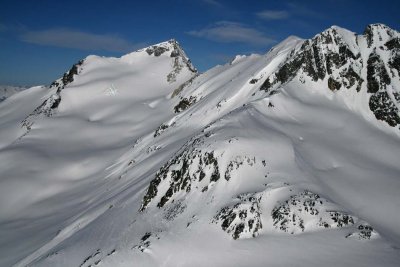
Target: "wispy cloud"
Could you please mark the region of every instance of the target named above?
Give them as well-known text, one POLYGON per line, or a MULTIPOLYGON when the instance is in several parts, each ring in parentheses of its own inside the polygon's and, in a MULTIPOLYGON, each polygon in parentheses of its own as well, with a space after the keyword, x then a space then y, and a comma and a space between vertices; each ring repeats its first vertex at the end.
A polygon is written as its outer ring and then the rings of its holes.
POLYGON ((210 27, 205 28, 200 30, 193 30, 188 32, 188 34, 197 37, 203 38, 214 41, 218 42, 229 43, 244 43, 259 46, 267 45, 277 42, 274 39, 266 35, 262 32, 256 29, 252 28, 240 23, 226 21, 222 21, 216 23, 210 27))
POLYGON ((215 0, 202 0, 202 2, 203 2, 210 5, 218 7, 222 7, 223 6, 219 1, 215 0))
POLYGON ((290 10, 290 12, 299 16, 306 17, 310 18, 325 19, 327 14, 322 14, 315 11, 301 4, 292 2, 293 3, 288 3, 287 5, 290 10))
POLYGON ((327 14, 322 14, 317 12, 310 8, 301 4, 301 3, 290 2, 286 4, 286 8, 281 10, 266 10, 259 12, 255 14, 258 18, 269 21, 276 20, 286 20, 291 23, 297 26, 305 28, 310 28, 314 26, 307 21, 313 20, 318 19, 316 20, 326 19, 327 14))
POLYGON ((116 35, 106 34, 97 34, 62 28, 57 29, 53 29, 38 31, 25 31, 20 35, 20 39, 24 42, 40 45, 52 46, 56 47, 71 48, 83 50, 101 50, 115 52, 128 52, 140 48, 141 44, 134 44, 116 35))
POLYGON ((289 17, 289 12, 288 12, 284 10, 265 10, 255 14, 259 17, 259 18, 267 20, 280 20, 285 19, 289 17))

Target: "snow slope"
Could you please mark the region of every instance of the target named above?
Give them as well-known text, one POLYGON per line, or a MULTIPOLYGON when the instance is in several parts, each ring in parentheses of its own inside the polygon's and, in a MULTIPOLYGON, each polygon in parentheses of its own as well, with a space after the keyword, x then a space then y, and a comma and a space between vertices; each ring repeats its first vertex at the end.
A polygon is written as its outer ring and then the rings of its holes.
POLYGON ((341 266, 397 266, 400 259, 399 205, 400 171, 399 95, 400 85, 398 64, 400 56, 399 33, 381 24, 372 24, 362 36, 334 26, 306 41, 291 36, 264 55, 241 56, 223 66, 219 66, 199 75, 177 42, 173 40, 146 48, 118 58, 86 57, 49 88, 41 87, 31 88, 0 104, 0 237, 0 266, 341 266))
POLYGON ((0 102, 1 102, 5 100, 9 97, 23 90, 28 89, 24 87, 11 86, 7 85, 0 85, 0 102))

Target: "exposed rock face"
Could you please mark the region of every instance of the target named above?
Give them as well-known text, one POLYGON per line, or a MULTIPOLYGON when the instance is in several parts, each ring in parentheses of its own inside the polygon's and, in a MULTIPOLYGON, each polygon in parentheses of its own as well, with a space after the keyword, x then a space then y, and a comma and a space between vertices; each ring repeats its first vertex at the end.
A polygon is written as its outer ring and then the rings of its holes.
POLYGON ((176 81, 176 77, 181 71, 183 67, 187 67, 190 71, 196 74, 197 70, 192 64, 190 60, 185 53, 176 40, 172 39, 169 41, 155 45, 149 47, 145 49, 148 55, 152 55, 158 57, 168 52, 170 57, 174 58, 173 69, 167 76, 167 81, 172 83, 176 81))
POLYGON ((260 203, 262 194, 251 194, 247 194, 239 195, 237 199, 241 201, 233 206, 223 208, 214 218, 213 222, 219 224, 224 231, 232 235, 233 239, 248 237, 256 237, 262 227, 261 216, 260 203))
POLYGON ((227 164, 223 164, 224 161, 223 156, 224 152, 211 150, 206 140, 213 134, 209 132, 196 137, 191 140, 181 148, 180 152, 171 159, 162 167, 158 171, 148 187, 141 206, 140 211, 144 211, 148 207, 150 203, 154 203, 159 209, 170 203, 179 202, 181 197, 185 196, 192 191, 195 191, 203 193, 207 191, 217 183, 221 181, 229 182, 234 174, 243 167, 253 167, 257 166, 262 169, 266 168, 266 163, 253 157, 238 155, 230 159, 227 164))
MULTIPOLYGON (((372 95, 371 94, 369 105, 370 109, 374 112, 376 118, 383 121, 387 122, 390 126, 394 127, 400 124, 400 120, 399 111, 398 107, 395 105, 393 100, 386 91, 378 92, 372 95)), ((400 93, 392 93, 397 103, 400 103, 400 93)))
POLYGON ((382 120, 394 127, 400 124, 400 113, 399 109, 400 99, 399 93, 400 89, 398 86, 400 81, 399 62, 400 54, 399 33, 381 24, 368 25, 364 33, 366 37, 368 45, 372 49, 367 62, 367 85, 368 91, 371 95, 369 102, 369 106, 377 119, 382 120))
POLYGON ((360 69, 361 61, 360 54, 355 54, 339 33, 334 26, 311 39, 304 42, 298 51, 293 50, 286 61, 275 74, 267 78, 259 90, 267 91, 273 86, 277 84, 283 84, 293 79, 296 75, 300 75, 304 74, 308 76, 315 82, 319 80, 324 80, 327 76, 331 82, 329 88, 339 89, 343 85, 349 88, 356 84, 360 88, 362 81, 360 78, 360 69), (335 69, 342 73, 342 77, 338 76, 335 69), (334 85, 331 81, 336 81, 334 85))
POLYGON ((41 115, 43 115, 47 117, 51 117, 56 109, 57 109, 61 101, 61 92, 66 86, 74 81, 74 76, 79 74, 80 68, 84 61, 82 60, 72 66, 70 70, 64 73, 63 77, 53 82, 50 86, 50 90, 56 89, 56 92, 48 98, 38 107, 21 122, 22 126, 26 128, 29 132, 34 122, 35 118, 41 115))
POLYGON ((80 70, 80 68, 84 62, 84 60, 80 60, 79 62, 73 65, 69 71, 65 72, 62 78, 55 81, 50 85, 50 88, 57 88, 58 90, 58 92, 65 88, 66 86, 74 81, 74 76, 79 74, 80 70))
POLYGON ((302 232, 316 228, 333 228, 349 226, 355 224, 355 219, 351 216, 338 211, 328 211, 327 206, 328 201, 316 194, 307 190, 299 194, 292 196, 282 204, 274 208, 272 212, 273 224, 276 229, 284 232, 288 232, 292 234, 302 232), (307 226, 305 223, 307 220, 307 226))
POLYGON ((357 228, 358 231, 352 235, 358 235, 358 238, 361 239, 370 239, 375 236, 378 235, 377 233, 373 228, 373 227, 367 224, 360 224, 357 228))
POLYGON ((177 113, 181 112, 185 110, 190 107, 190 106, 196 102, 196 97, 191 96, 188 98, 182 98, 180 102, 174 107, 174 112, 177 113))
POLYGON ((203 187, 202 192, 206 191, 210 183, 218 181, 221 177, 218 162, 215 153, 212 151, 203 151, 195 147, 202 142, 202 138, 198 138, 191 143, 185 146, 184 151, 169 161, 157 172, 155 177, 151 182, 143 199, 141 209, 139 210, 144 211, 149 204, 154 199, 158 199, 157 207, 161 208, 167 203, 172 196, 182 191, 187 193, 192 190, 192 184, 195 183, 197 187, 203 187), (160 191, 159 188, 162 183, 164 184, 163 188, 167 190, 160 191))

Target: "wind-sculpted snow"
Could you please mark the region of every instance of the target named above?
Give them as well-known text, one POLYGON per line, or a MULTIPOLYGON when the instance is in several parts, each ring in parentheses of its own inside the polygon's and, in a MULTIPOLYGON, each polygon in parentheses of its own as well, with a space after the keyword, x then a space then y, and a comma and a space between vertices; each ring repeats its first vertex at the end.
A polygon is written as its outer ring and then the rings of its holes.
POLYGON ((307 41, 291 36, 264 55, 238 56, 228 63, 199 74, 176 41, 172 40, 147 47, 118 58, 88 56, 49 87, 35 87, 19 92, 0 103, 0 266, 7 266, 254 266, 398 266, 400 255, 399 172, 400 133, 398 129, 399 87, 399 33, 381 24, 372 24, 362 36, 334 26, 307 41))

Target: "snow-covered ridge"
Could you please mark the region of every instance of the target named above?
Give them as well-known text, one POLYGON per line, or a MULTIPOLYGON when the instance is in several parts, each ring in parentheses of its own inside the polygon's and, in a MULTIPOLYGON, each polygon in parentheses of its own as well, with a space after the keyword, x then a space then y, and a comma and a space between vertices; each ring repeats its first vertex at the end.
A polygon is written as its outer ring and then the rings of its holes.
POLYGON ((171 76, 178 74, 181 68, 185 67, 194 73, 197 73, 197 69, 193 66, 190 60, 179 44, 175 39, 171 39, 171 40, 159 43, 126 55, 121 57, 122 61, 123 60, 131 61, 129 59, 137 53, 141 53, 146 52, 149 56, 153 56, 158 57, 164 54, 174 59, 174 71, 177 74, 172 74, 168 78, 169 81, 175 79, 171 76))
POLYGON ((5 100, 9 97, 23 90, 27 89, 27 87, 10 86, 8 85, 0 85, 0 102, 1 102, 5 100))
MULTIPOLYGON (((88 105, 94 97, 100 93, 117 98, 123 88, 128 86, 125 80, 123 85, 116 88, 115 82, 110 81, 119 75, 118 70, 126 75, 132 74, 138 76, 137 73, 141 71, 144 72, 142 79, 145 75, 152 76, 157 76, 156 83, 161 76, 165 76, 165 82, 171 85, 175 88, 181 86, 193 77, 197 75, 197 71, 178 43, 174 39, 154 45, 153 45, 125 55, 120 58, 109 58, 94 56, 89 56, 75 64, 60 78, 56 80, 50 85, 48 98, 30 114, 23 120, 22 125, 27 131, 23 136, 29 131, 37 118, 43 116, 51 117, 57 111, 59 106, 69 105, 63 100, 65 95, 73 101, 76 109, 76 104, 88 105), (89 80, 96 80, 100 79, 103 71, 110 72, 114 72, 116 76, 110 76, 108 85, 104 85, 103 92, 94 92, 89 88, 85 93, 85 89, 73 90, 76 80, 83 79, 87 81, 86 75, 90 77, 89 80), (139 70, 147 66, 151 69, 149 70, 139 70), (155 64, 161 65, 151 70, 155 64), (86 98, 88 102, 84 101, 86 98)), ((170 90, 153 93, 164 95, 168 95, 170 90)), ((137 95, 135 93, 126 91, 125 96, 137 95)), ((157 87, 157 91, 166 86, 162 84, 157 87)), ((147 91, 148 94, 151 98, 151 92, 147 91)), ((146 97, 145 92, 142 95, 146 97)), ((164 83, 162 80, 158 82, 164 83)), ((109 74, 105 73, 106 77, 109 74)))
POLYGON ((267 92, 275 92, 275 88, 278 88, 294 79, 304 83, 310 78, 312 82, 324 83, 331 91, 337 91, 345 88, 361 92, 352 96, 344 96, 349 105, 363 112, 372 111, 376 118, 385 122, 394 127, 400 124, 400 75, 400 52, 399 33, 382 24, 370 24, 366 29, 363 35, 359 35, 337 26, 333 26, 303 43, 300 49, 294 49, 288 58, 273 75, 269 76, 262 85, 261 89, 267 92), (360 98, 356 102, 361 102, 361 106, 350 102, 354 98, 360 98))
POLYGON ((398 91, 398 33, 381 26, 370 26, 372 34, 358 35, 335 25, 307 41, 291 36, 264 55, 237 56, 233 61, 198 74, 177 42, 173 40, 153 45, 118 58, 90 56, 76 64, 50 87, 35 87, 17 94, 0 105, 0 266, 132 266, 216 266, 398 266, 400 241, 399 165, 400 137, 396 117, 396 95, 398 91))

